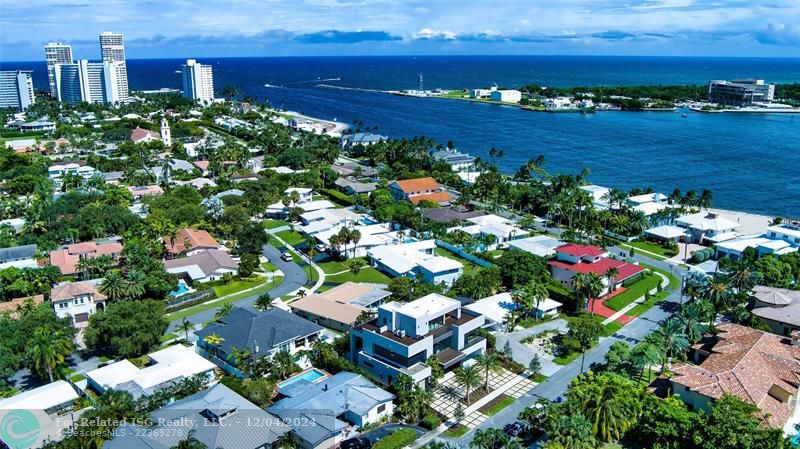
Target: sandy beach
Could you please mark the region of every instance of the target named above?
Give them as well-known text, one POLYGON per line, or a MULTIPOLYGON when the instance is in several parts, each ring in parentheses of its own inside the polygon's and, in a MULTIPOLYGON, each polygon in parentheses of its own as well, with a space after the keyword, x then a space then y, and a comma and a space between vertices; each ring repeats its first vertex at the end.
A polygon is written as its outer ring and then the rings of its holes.
POLYGON ((774 218, 769 216, 719 209, 712 209, 709 211, 717 213, 726 218, 741 224, 737 231, 746 234, 759 234, 765 232, 765 229, 774 218))

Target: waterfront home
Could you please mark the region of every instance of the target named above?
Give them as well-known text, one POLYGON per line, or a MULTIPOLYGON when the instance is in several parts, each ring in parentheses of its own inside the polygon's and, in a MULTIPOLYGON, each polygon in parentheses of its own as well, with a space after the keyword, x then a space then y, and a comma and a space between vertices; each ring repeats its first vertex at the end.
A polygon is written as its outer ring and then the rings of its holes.
POLYGON ((237 273, 238 269, 238 263, 226 252, 215 249, 204 249, 197 251, 192 251, 192 255, 188 256, 164 261, 165 270, 169 273, 175 274, 191 283, 199 282, 198 283, 214 281, 222 279, 226 274, 233 275, 237 273))
POLYGON ((690 233, 690 241, 702 244, 705 243, 710 243, 714 244, 731 240, 739 236, 734 230, 739 227, 739 223, 730 220, 714 212, 699 212, 699 213, 683 216, 676 219, 676 225, 688 229, 690 233))
POLYGON ((372 424, 376 424, 392 416, 394 410, 393 395, 377 386, 361 375, 349 372, 340 372, 335 375, 315 382, 299 381, 288 386, 279 388, 279 395, 285 397, 268 408, 269 412, 279 417, 292 427, 292 433, 302 449, 325 449, 334 447, 347 437, 347 429, 352 426, 361 427, 372 424))
POLYGON ((437 294, 430 294, 408 303, 391 302, 379 306, 376 318, 353 329, 350 333, 350 354, 354 363, 361 367, 386 384, 391 384, 402 374, 409 376, 416 384, 425 384, 431 375, 431 368, 425 362, 434 355, 443 369, 451 369, 486 350, 486 340, 478 333, 485 323, 484 317, 462 308, 460 301, 437 294))
POLYGON ((486 215, 486 212, 472 209, 472 207, 467 205, 451 205, 453 206, 445 207, 424 208, 420 211, 426 220, 430 220, 437 223, 453 223, 465 221, 469 219, 486 215))
MULTIPOLYGON (((397 231, 392 231, 389 224, 379 223, 367 225, 358 223, 354 224, 347 222, 347 224, 340 224, 329 228, 325 230, 316 232, 313 236, 321 243, 331 248, 332 251, 345 258, 354 257, 363 257, 367 256, 370 250, 381 246, 401 244, 403 240, 397 231), (331 244, 331 238, 339 233, 344 226, 359 232, 361 236, 358 242, 352 242, 347 245, 335 246, 331 244)), ((312 231, 314 222, 305 229, 312 231)))
POLYGON ((633 210, 642 212, 648 216, 655 214, 660 211, 669 207, 668 198, 666 195, 659 193, 651 193, 647 194, 644 194, 628 197, 625 201, 628 206, 633 210))
POLYGON ((512 220, 492 214, 486 214, 480 216, 472 217, 465 220, 473 224, 448 229, 448 231, 459 230, 469 235, 474 238, 480 239, 489 236, 494 236, 495 244, 489 246, 485 249, 493 249, 500 245, 518 238, 526 236, 529 233, 516 225, 512 220))
POLYGON ((374 191, 378 188, 378 184, 374 182, 361 182, 345 178, 339 178, 333 183, 344 193, 350 195, 355 195, 364 193, 368 194, 374 191))
POLYGON ((785 336, 789 336, 796 331, 800 331, 800 291, 780 288, 761 286, 756 286, 753 290, 752 295, 754 298, 754 307, 752 310, 752 314, 760 318, 769 326, 773 333, 785 336))
POLYGON ((474 166, 475 157, 468 154, 462 153, 454 149, 450 148, 433 152, 432 155, 436 160, 440 160, 450 165, 455 172, 463 171, 467 171, 474 166))
POLYGON ((787 221, 780 224, 768 226, 763 234, 753 235, 746 235, 722 242, 715 245, 717 257, 728 257, 734 260, 741 258, 747 248, 754 248, 759 256, 770 255, 783 255, 798 251, 800 248, 800 223, 793 221, 787 221))
POLYGON ((18 268, 35 268, 39 266, 35 257, 37 251, 37 245, 33 244, 4 248, 0 248, 0 269, 4 269, 13 267, 18 268))
POLYGON ((684 241, 691 238, 691 233, 686 228, 672 225, 663 225, 645 230, 645 234, 648 239, 658 240, 666 242, 673 241, 675 242, 680 241, 684 241))
POLYGON ((548 98, 544 100, 544 105, 546 110, 551 112, 572 111, 578 111, 578 107, 573 101, 573 99, 569 97, 557 97, 553 98, 548 98))
POLYGON ((435 254, 436 244, 434 240, 421 241, 399 244, 378 246, 367 251, 371 266, 394 277, 406 276, 412 278, 418 278, 427 283, 438 284, 442 283, 450 287, 463 273, 463 265, 455 260, 435 254))
POLYGON ((123 360, 109 364, 86 373, 89 386, 100 394, 104 393, 109 390, 125 391, 131 394, 134 400, 146 395, 152 395, 158 391, 174 385, 185 379, 199 375, 207 384, 216 381, 215 371, 216 365, 199 355, 191 348, 186 347, 181 344, 177 344, 147 355, 147 366, 139 368, 128 360, 123 360))
POLYGON ((78 266, 81 259, 91 259, 103 256, 112 256, 112 266, 116 266, 123 247, 122 243, 118 241, 104 241, 102 242, 84 242, 68 245, 64 248, 50 252, 49 259, 49 263, 59 268, 62 274, 66 276, 79 274, 78 266))
POLYGON ((469 97, 473 99, 483 99, 490 98, 492 92, 497 90, 497 87, 493 86, 488 89, 471 89, 469 92, 469 97))
POLYGON ((595 208, 603 210, 609 208, 609 204, 607 200, 610 189, 609 188, 597 185, 586 185, 584 186, 580 186, 580 189, 584 190, 590 194, 595 208))
POLYGON ((398 201, 406 200, 411 202, 416 205, 423 201, 430 201, 445 206, 449 205, 452 200, 451 196, 448 192, 444 191, 443 187, 431 177, 395 181, 389 184, 390 193, 398 201))
POLYGON ((99 287, 104 279, 96 279, 87 281, 73 282, 67 282, 56 285, 50 292, 50 300, 55 311, 56 316, 60 318, 71 318, 73 325, 77 328, 82 328, 88 326, 89 316, 94 314, 98 309, 101 310, 105 309, 107 297, 99 291, 99 287))
POLYGON ((347 282, 321 293, 309 295, 289 303, 292 313, 320 325, 342 332, 346 332, 355 324, 365 311, 371 310, 382 304, 385 298, 389 297, 391 293, 377 285, 361 283, 347 282))
POLYGON ((208 357, 222 368, 236 375, 240 375, 237 368, 238 362, 231 357, 233 348, 248 349, 252 352, 254 359, 265 358, 271 359, 277 352, 286 351, 296 356, 298 352, 311 349, 314 342, 322 337, 323 328, 319 325, 280 309, 273 308, 261 313, 255 313, 239 307, 233 309, 229 315, 206 326, 195 333, 198 338, 198 352, 208 357), (218 345, 206 340, 212 334, 222 338, 218 345))
POLYGON ((546 235, 538 235, 530 237, 508 241, 509 247, 518 250, 525 251, 540 257, 549 258, 556 254, 556 248, 564 245, 565 243, 553 237, 546 235))
POLYGON ((511 103, 519 103, 522 98, 522 93, 517 90, 492 90, 489 97, 493 101, 511 103))
POLYGON ((728 81, 724 80, 710 80, 708 87, 708 101, 727 106, 747 106, 756 103, 769 103, 773 101, 775 90, 775 84, 769 84, 764 82, 764 80, 750 79, 728 81))
POLYGON ((146 427, 141 425, 124 423, 114 433, 113 438, 104 444, 104 449, 170 449, 176 447, 190 435, 206 448, 263 449, 277 449, 291 428, 281 420, 252 403, 223 384, 217 384, 209 388, 174 402, 152 412, 149 417, 155 425, 146 427))
POLYGON ((798 410, 798 390, 800 375, 800 337, 796 332, 789 338, 730 323, 724 323, 717 326, 719 333, 705 338, 692 347, 694 363, 675 363, 670 370, 675 374, 670 379, 673 392, 694 410, 708 410, 713 402, 726 394, 730 394, 759 408, 764 417, 764 423, 775 428, 782 428, 786 434, 794 434, 794 425, 800 422, 798 410))
POLYGON ((207 231, 188 228, 181 228, 174 236, 166 236, 162 238, 164 244, 167 257, 190 256, 198 253, 204 250, 217 249, 224 249, 207 231))
POLYGON ((343 150, 349 150, 358 145, 364 146, 368 146, 387 141, 389 137, 370 133, 356 133, 352 134, 346 134, 341 137, 341 146, 343 150))
POLYGON ((606 288, 610 285, 605 275, 610 269, 614 268, 618 270, 618 274, 613 280, 613 290, 624 282, 644 272, 644 268, 638 265, 610 258, 607 251, 594 245, 582 245, 569 243, 556 248, 556 260, 550 261, 549 264, 553 279, 572 290, 572 280, 576 273, 593 273, 600 277, 606 288))
MULTIPOLYGON (((464 306, 464 308, 484 317, 486 322, 486 326, 498 330, 503 330, 510 314, 517 310, 517 306, 512 299, 512 294, 509 292, 505 292, 484 298, 464 306)), ((562 304, 549 298, 545 298, 532 308, 528 313, 539 319, 556 316, 562 304)))

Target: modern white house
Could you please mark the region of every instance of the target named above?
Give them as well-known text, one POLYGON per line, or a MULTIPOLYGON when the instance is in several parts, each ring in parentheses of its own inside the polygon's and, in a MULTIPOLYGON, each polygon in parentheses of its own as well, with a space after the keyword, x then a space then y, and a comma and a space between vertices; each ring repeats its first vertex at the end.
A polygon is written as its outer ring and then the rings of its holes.
MULTIPOLYGON (((319 242, 328 246, 345 258, 354 257, 363 257, 368 256, 369 251, 382 246, 402 244, 404 240, 397 231, 393 231, 388 224, 382 223, 371 224, 367 225, 358 223, 354 224, 348 222, 347 227, 353 230, 357 230, 361 236, 358 242, 351 243, 346 246, 335 248, 331 244, 331 238, 335 235, 339 233, 346 224, 340 224, 312 234, 319 242)), ((313 222, 306 229, 314 231, 313 222)))
POLYGON ((579 188, 587 192, 591 195, 594 206, 598 209, 609 209, 609 204, 607 200, 607 196, 610 190, 609 188, 597 185, 586 185, 581 187, 579 188))
POLYGON ((668 202, 668 198, 666 195, 656 192, 628 197, 625 201, 631 209, 642 212, 646 215, 650 216, 664 209, 671 207, 668 202))
POLYGON ((392 302, 381 305, 374 320, 354 328, 350 334, 350 354, 354 362, 386 384, 391 384, 401 374, 409 376, 416 384, 424 384, 431 376, 431 367, 425 363, 431 357, 436 356, 440 365, 445 369, 451 369, 485 351, 487 341, 478 333, 485 323, 484 317, 462 308, 460 301, 437 294, 430 294, 416 300, 406 303, 392 302))
POLYGON ((435 255, 436 244, 434 240, 426 240, 415 242, 391 245, 378 246, 367 251, 371 266, 394 277, 404 276, 423 280, 424 282, 436 284, 443 283, 450 286, 463 274, 463 265, 457 261, 446 257, 435 255))
POLYGON ((690 241, 700 243, 711 243, 715 244, 733 239, 741 235, 734 231, 739 227, 739 223, 730 220, 714 212, 700 212, 695 214, 679 217, 676 221, 676 225, 688 229, 690 233, 690 241))
POLYGON ((279 201, 270 205, 267 207, 266 216, 270 218, 283 219, 287 217, 292 209, 299 208, 304 213, 325 209, 331 209, 336 208, 334 204, 327 200, 313 200, 313 189, 307 188, 289 188, 284 191, 284 197, 291 196, 293 192, 296 192, 299 198, 296 202, 291 202, 288 206, 283 204, 283 201, 279 201))
POLYGON ((216 365, 198 354, 191 348, 178 344, 147 354, 150 364, 143 368, 139 368, 128 360, 119 361, 85 373, 89 385, 96 391, 101 394, 108 390, 128 391, 135 399, 145 395, 150 395, 158 391, 176 384, 182 380, 198 375, 202 377, 207 384, 215 383, 216 377, 214 373, 216 365))
POLYGON ((107 297, 99 291, 99 286, 104 279, 96 279, 87 281, 73 282, 68 282, 57 285, 51 290, 50 297, 51 302, 56 314, 60 318, 70 318, 74 326, 78 328, 86 327, 88 324, 89 316, 105 308, 107 297))
POLYGON ((466 233, 474 238, 478 238, 493 235, 496 242, 485 249, 493 249, 506 243, 525 236, 529 233, 515 224, 512 220, 492 214, 488 214, 480 216, 468 218, 465 220, 473 224, 448 229, 448 231, 459 230, 466 233))
MULTIPOLYGON (((484 316, 487 326, 498 330, 502 329, 508 319, 509 314, 517 310, 517 306, 513 303, 511 292, 504 292, 481 299, 470 304, 465 305, 464 308, 480 315, 484 316)), ((534 306, 530 313, 537 318, 553 317, 558 314, 558 310, 563 304, 549 298, 544 298, 539 304, 534 306)))
POLYGON ((347 209, 323 209, 304 213, 299 216, 303 224, 299 229, 304 233, 308 235, 312 235, 335 227, 339 227, 357 223, 360 218, 359 215, 347 209))
POLYGON ((102 173, 98 171, 93 167, 87 165, 83 165, 78 163, 71 162, 67 163, 55 164, 48 167, 48 177, 55 185, 58 190, 61 186, 62 180, 68 173, 79 176, 83 183, 98 174, 102 177, 102 173))
POLYGON ((537 235, 535 236, 512 240, 508 242, 509 247, 515 249, 528 252, 540 257, 547 258, 554 256, 556 253, 556 248, 564 245, 564 242, 547 235, 537 235))
POLYGON ((522 98, 522 93, 517 90, 492 90, 489 96, 492 101, 504 102, 509 103, 519 103, 522 98))

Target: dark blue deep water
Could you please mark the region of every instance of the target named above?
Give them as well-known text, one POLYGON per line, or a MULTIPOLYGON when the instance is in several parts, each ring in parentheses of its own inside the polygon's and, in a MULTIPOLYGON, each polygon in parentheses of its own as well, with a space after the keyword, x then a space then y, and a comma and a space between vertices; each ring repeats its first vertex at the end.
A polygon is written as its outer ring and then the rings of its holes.
MULTIPOLYGON (((499 163, 504 172, 513 172, 521 162, 544 153, 549 171, 577 173, 586 166, 592 170, 592 182, 617 188, 652 187, 668 193, 674 189, 712 189, 716 207, 777 215, 800 216, 800 115, 712 114, 690 113, 688 117, 668 112, 602 112, 590 115, 533 113, 514 108, 446 100, 397 97, 383 93, 315 87, 320 83, 356 88, 381 90, 417 88, 417 73, 424 75, 425 88, 457 88, 486 86, 492 83, 513 88, 529 83, 552 86, 642 84, 705 84, 710 79, 755 77, 781 83, 800 83, 800 59, 664 58, 622 57, 495 56, 449 57, 335 57, 218 59, 206 58, 199 62, 213 64, 216 89, 232 83, 243 89, 246 95, 267 99, 274 105, 314 116, 351 123, 356 119, 390 137, 425 135, 443 143, 453 139, 459 149, 484 157, 492 146, 506 153, 499 163), (340 81, 318 81, 335 78, 340 81)), ((129 60, 129 80, 132 90, 180 86, 179 70, 182 60, 129 60)), ((30 63, 1 63, 2 69, 26 68, 35 70, 37 87, 47 84, 43 61, 30 63)))

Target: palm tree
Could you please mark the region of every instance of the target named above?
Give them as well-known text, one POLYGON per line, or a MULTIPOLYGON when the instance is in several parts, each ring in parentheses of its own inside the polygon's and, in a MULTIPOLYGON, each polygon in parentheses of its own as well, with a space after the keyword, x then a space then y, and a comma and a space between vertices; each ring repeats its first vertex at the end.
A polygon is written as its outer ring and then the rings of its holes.
POLYGON ((669 356, 685 352, 690 346, 689 340, 684 332, 684 328, 681 322, 675 318, 670 318, 661 324, 653 333, 655 339, 660 342, 661 348, 663 352, 662 359, 662 364, 661 373, 666 372, 669 356))
POLYGON ((219 321, 230 315, 230 314, 234 307, 233 303, 226 303, 219 308, 215 313, 214 317, 215 321, 219 321))
POLYGON ((597 442, 592 430, 592 425, 582 414, 571 414, 569 415, 560 415, 555 421, 552 426, 552 430, 548 432, 548 443, 547 448, 570 449, 595 449, 597 446, 597 442))
POLYGON ((203 339, 204 342, 210 345, 213 349, 213 355, 218 358, 218 350, 222 343, 226 340, 217 334, 211 334, 203 339))
POLYGON ((180 323, 176 326, 176 330, 179 332, 184 332, 185 336, 185 339, 188 343, 189 337, 188 339, 188 334, 189 332, 194 330, 195 325, 184 317, 180 323))
POLYGON ((641 382, 645 368, 647 368, 649 373, 651 366, 659 362, 661 357, 661 352, 658 347, 648 342, 643 342, 636 346, 631 352, 630 359, 634 366, 638 367, 640 370, 639 376, 637 380, 637 386, 641 382))
POLYGON ((177 445, 171 447, 170 449, 207 449, 207 445, 198 440, 194 435, 196 434, 196 430, 190 430, 186 438, 179 441, 177 445))
POLYGON ((265 292, 259 296, 256 300, 254 304, 254 308, 258 311, 262 312, 268 310, 272 305, 272 299, 269 293, 265 292))
POLYGON ((619 274, 619 268, 613 267, 607 270, 604 275, 608 284, 608 298, 610 298, 615 286, 615 280, 619 274))
POLYGON ((349 238, 350 236, 350 240, 353 244, 353 257, 356 257, 357 246, 362 236, 360 231, 356 229, 353 229, 350 233, 349 238))
POLYGON ((127 293, 127 282, 123 277, 119 270, 113 270, 108 272, 99 287, 99 291, 104 295, 111 300, 114 300, 125 297, 127 293))
POLYGON ((455 370, 455 376, 456 380, 465 390, 465 395, 464 397, 468 405, 470 404, 470 392, 481 385, 481 377, 477 367, 475 364, 468 366, 461 366, 455 370))
POLYGON ((586 304, 591 300, 590 310, 594 313, 594 301, 602 292, 604 286, 600 277, 594 273, 577 273, 573 278, 573 288, 583 297, 586 304))
POLYGON ((271 371, 274 376, 282 380, 298 370, 298 367, 293 356, 287 351, 280 351, 272 357, 271 364, 271 371))
POLYGON ((709 327, 704 322, 704 312, 701 304, 697 302, 693 302, 685 305, 681 308, 679 319, 683 325, 684 331, 690 343, 694 343, 700 340, 707 331, 709 327))
POLYGON ((250 359, 254 356, 252 352, 249 348, 239 348, 235 347, 231 347, 230 357, 234 362, 237 366, 241 363, 250 359))
POLYGON ((746 293, 751 291, 761 280, 761 275, 756 269, 752 261, 743 258, 731 262, 730 266, 727 267, 725 271, 730 282, 730 286, 736 289, 738 293, 746 293))
POLYGON ((475 364, 479 369, 483 371, 485 376, 484 381, 484 389, 487 393, 490 390, 488 385, 490 373, 494 372, 497 373, 502 371, 503 366, 502 362, 496 353, 484 353, 479 355, 475 359, 475 364))
POLYGON ((145 286, 145 277, 143 273, 139 271, 132 270, 127 272, 126 276, 126 288, 127 294, 126 296, 134 298, 139 298, 144 295, 146 289, 145 286))
POLYGON ((642 211, 636 210, 631 213, 629 222, 628 226, 631 233, 637 235, 641 235, 650 225, 650 221, 646 214, 642 211))
POLYGON ((716 321, 718 315, 724 311, 732 307, 733 295, 728 278, 727 277, 719 275, 714 279, 707 282, 704 286, 704 290, 700 292, 701 298, 710 302, 714 308, 714 321, 716 321))
POLYGON ((577 399, 579 411, 591 422, 594 434, 607 441, 619 440, 624 433, 636 423, 639 412, 640 403, 638 398, 630 397, 631 387, 627 385, 628 380, 619 376, 603 376, 601 381, 594 382, 593 388, 577 399))
POLYGON ((46 328, 37 328, 32 338, 27 344, 27 356, 32 363, 36 371, 46 373, 50 382, 54 382, 54 373, 59 367, 63 365, 66 359, 73 350, 73 343, 68 339, 63 337, 56 333, 52 333, 46 328))

